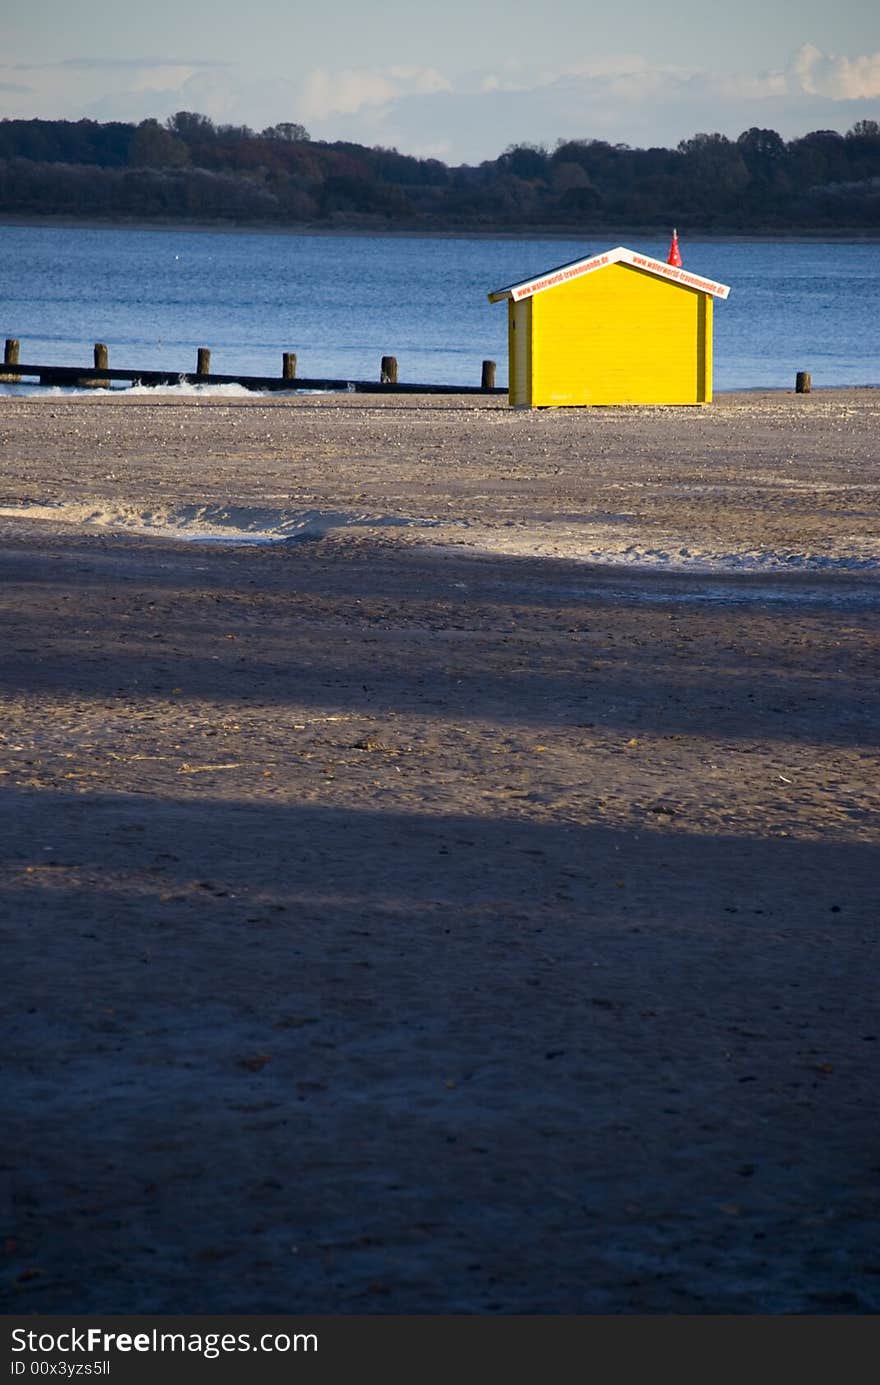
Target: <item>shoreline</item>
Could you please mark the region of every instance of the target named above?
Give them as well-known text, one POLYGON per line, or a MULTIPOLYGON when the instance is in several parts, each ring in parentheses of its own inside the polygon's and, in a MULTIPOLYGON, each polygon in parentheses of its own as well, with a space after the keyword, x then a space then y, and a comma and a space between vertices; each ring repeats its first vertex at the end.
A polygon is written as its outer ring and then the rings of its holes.
MULTIPOLYGON (((648 239, 667 238, 669 229, 664 226, 558 227, 533 227, 519 229, 455 228, 430 229, 350 226, 324 226, 306 223, 287 226, 274 226, 256 222, 187 221, 179 219, 124 219, 20 214, 0 212, 0 225, 46 228, 93 230, 181 231, 194 233, 283 235, 307 237, 395 237, 411 239, 575 240, 625 243, 627 238, 648 239)), ((880 242, 880 231, 863 228, 772 229, 747 231, 702 228, 686 231, 690 242, 722 242, 741 243, 779 241, 795 243, 880 242)))
MULTIPOLYGON (((230 400, 240 397, 282 403, 296 397, 344 397, 351 392, 346 390, 281 389, 253 390, 242 384, 205 385, 193 380, 177 385, 119 385, 114 381, 104 390, 89 387, 42 385, 36 380, 15 384, 4 383, 0 377, 0 398, 56 398, 93 400, 101 396, 119 398, 129 396, 159 399, 164 396, 179 397, 191 394, 204 399, 230 400)), ((713 404, 742 396, 748 398, 795 396, 797 391, 790 385, 756 385, 715 388, 709 405, 692 406, 711 409, 713 404)), ((805 397, 818 397, 822 395, 867 394, 880 389, 880 382, 815 385, 805 397)), ((652 406, 608 406, 596 405, 552 410, 557 413, 597 412, 639 409, 652 406)), ((451 398, 469 399, 469 395, 456 396, 454 387, 449 387, 451 398)), ((434 396, 414 394, 411 399, 428 399, 434 396)), ((81 368, 85 376, 91 369, 86 365, 81 368)), ((503 406, 508 403, 503 396, 497 396, 503 406)), ((362 401, 375 396, 359 395, 362 401)))

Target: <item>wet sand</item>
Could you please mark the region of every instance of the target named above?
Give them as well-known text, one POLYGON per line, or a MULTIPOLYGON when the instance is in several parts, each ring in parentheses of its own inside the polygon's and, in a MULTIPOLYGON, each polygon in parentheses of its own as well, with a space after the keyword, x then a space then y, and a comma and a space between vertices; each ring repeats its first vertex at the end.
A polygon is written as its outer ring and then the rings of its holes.
POLYGON ((722 395, 707 409, 518 412, 493 399, 327 396, 263 399, 120 395, 0 399, 2 929, 4 961, 4 1309, 15 1313, 875 1313, 880 1305, 877 1126, 878 716, 880 391, 722 395), (249 534, 288 541, 253 545, 223 541, 249 534))

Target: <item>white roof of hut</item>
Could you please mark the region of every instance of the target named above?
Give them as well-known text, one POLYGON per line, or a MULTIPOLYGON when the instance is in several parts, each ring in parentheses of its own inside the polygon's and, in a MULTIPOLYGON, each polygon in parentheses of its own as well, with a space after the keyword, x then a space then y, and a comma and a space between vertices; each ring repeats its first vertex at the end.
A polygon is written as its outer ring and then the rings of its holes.
POLYGON ((624 247, 620 246, 594 256, 570 262, 550 270, 534 278, 490 292, 488 296, 491 303, 507 299, 517 301, 615 263, 623 263, 724 300, 731 290, 728 286, 695 274, 683 268, 657 260, 624 247))

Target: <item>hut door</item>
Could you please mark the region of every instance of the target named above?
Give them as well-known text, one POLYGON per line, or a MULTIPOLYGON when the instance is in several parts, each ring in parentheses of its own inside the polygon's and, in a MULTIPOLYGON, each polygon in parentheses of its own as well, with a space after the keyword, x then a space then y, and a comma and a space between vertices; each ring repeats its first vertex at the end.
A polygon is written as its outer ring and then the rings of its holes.
POLYGON ((531 369, 531 349, 532 307, 531 298, 517 302, 510 301, 509 330, 509 396, 511 405, 530 406, 532 394, 531 369))

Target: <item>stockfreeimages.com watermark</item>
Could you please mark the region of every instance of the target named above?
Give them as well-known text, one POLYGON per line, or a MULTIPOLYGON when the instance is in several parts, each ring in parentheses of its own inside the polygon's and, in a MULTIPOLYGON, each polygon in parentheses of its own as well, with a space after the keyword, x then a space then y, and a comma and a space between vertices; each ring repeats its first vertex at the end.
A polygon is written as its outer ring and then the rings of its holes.
POLYGON ((11 1349, 14 1354, 11 1371, 13 1375, 36 1374, 85 1375, 109 1374, 110 1359, 114 1353, 173 1354, 196 1354, 208 1359, 215 1359, 225 1354, 242 1353, 265 1353, 318 1352, 318 1338, 315 1332, 292 1333, 280 1332, 251 1333, 187 1332, 164 1331, 157 1328, 136 1332, 108 1331, 102 1328, 92 1327, 51 1332, 14 1327, 11 1332, 11 1349), (44 1356, 83 1354, 107 1360, 75 1363, 64 1360, 50 1364, 44 1356), (54 1371, 52 1364, 66 1368, 54 1371))

